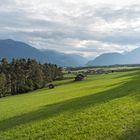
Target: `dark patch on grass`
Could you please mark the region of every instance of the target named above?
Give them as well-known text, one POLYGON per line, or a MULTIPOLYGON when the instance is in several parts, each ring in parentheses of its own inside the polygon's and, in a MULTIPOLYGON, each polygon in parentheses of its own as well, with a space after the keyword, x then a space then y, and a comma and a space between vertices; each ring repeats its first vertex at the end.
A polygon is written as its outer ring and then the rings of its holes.
POLYGON ((129 129, 121 136, 117 139, 122 140, 140 140, 140 122, 137 122, 139 123, 135 124, 129 129))

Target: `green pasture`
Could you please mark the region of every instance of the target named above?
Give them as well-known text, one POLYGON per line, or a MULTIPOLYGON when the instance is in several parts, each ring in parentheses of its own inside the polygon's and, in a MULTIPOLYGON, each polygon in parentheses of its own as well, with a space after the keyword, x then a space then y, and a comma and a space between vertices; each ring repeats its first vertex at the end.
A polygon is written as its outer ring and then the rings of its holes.
POLYGON ((123 72, 108 74, 96 75, 90 76, 86 79, 80 82, 76 82, 71 78, 64 80, 55 82, 56 87, 53 89, 43 89, 35 91, 30 93, 2 98, 0 100, 0 140, 140 140, 140 71, 131 71, 129 72, 123 72))

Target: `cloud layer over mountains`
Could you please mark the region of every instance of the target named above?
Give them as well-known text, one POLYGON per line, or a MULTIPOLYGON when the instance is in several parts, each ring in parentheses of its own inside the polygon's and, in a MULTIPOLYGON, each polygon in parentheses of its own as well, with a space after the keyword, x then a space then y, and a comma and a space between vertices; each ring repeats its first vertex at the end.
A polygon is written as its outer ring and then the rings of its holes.
POLYGON ((42 49, 51 49, 68 53, 75 53, 83 55, 89 57, 94 57, 100 54, 107 52, 121 52, 131 50, 140 46, 140 38, 139 40, 140 32, 140 2, 133 0, 117 0, 119 1, 109 0, 100 1, 94 0, 48 0, 23 0, 25 1, 17 0, 0 0, 0 39, 10 38, 28 43, 33 46, 42 49))

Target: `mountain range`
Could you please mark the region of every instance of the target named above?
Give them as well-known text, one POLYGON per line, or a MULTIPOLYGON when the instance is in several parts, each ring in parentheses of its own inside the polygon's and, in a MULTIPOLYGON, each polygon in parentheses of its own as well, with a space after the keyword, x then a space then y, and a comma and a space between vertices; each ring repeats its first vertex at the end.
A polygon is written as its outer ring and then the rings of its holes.
POLYGON ((38 60, 41 63, 49 63, 56 64, 63 67, 70 67, 89 66, 102 66, 120 64, 140 64, 140 48, 137 48, 129 52, 121 53, 115 53, 117 52, 112 53, 108 53, 102 54, 94 59, 88 62, 87 59, 79 55, 73 54, 67 54, 52 50, 40 50, 33 47, 25 43, 19 41, 15 41, 10 39, 6 39, 4 40, 0 40, 0 59, 5 58, 6 58, 10 61, 14 58, 29 58, 38 60))
POLYGON ((60 66, 65 66, 69 67, 74 66, 72 67, 81 66, 85 64, 86 64, 87 60, 79 55, 71 54, 67 54, 51 50, 40 50, 33 47, 27 44, 22 42, 16 41, 9 39, 5 39, 7 40, 0 40, 0 59, 5 58, 6 58, 10 61, 14 58, 28 58, 35 59, 42 63, 51 63, 56 64, 60 66))

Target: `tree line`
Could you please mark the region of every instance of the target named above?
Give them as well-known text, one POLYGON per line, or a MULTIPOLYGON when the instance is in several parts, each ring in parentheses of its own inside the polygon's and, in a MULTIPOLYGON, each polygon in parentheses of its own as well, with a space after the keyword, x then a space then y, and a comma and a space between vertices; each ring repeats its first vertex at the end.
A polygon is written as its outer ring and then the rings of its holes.
POLYGON ((48 83, 53 81, 57 79, 62 79, 63 75, 62 74, 62 68, 61 68, 54 64, 41 64, 36 61, 37 60, 27 59, 14 59, 10 62, 9 63, 5 58, 0 61, 0 97, 4 97, 4 96, 20 94, 35 90, 37 89, 44 88, 48 83))

